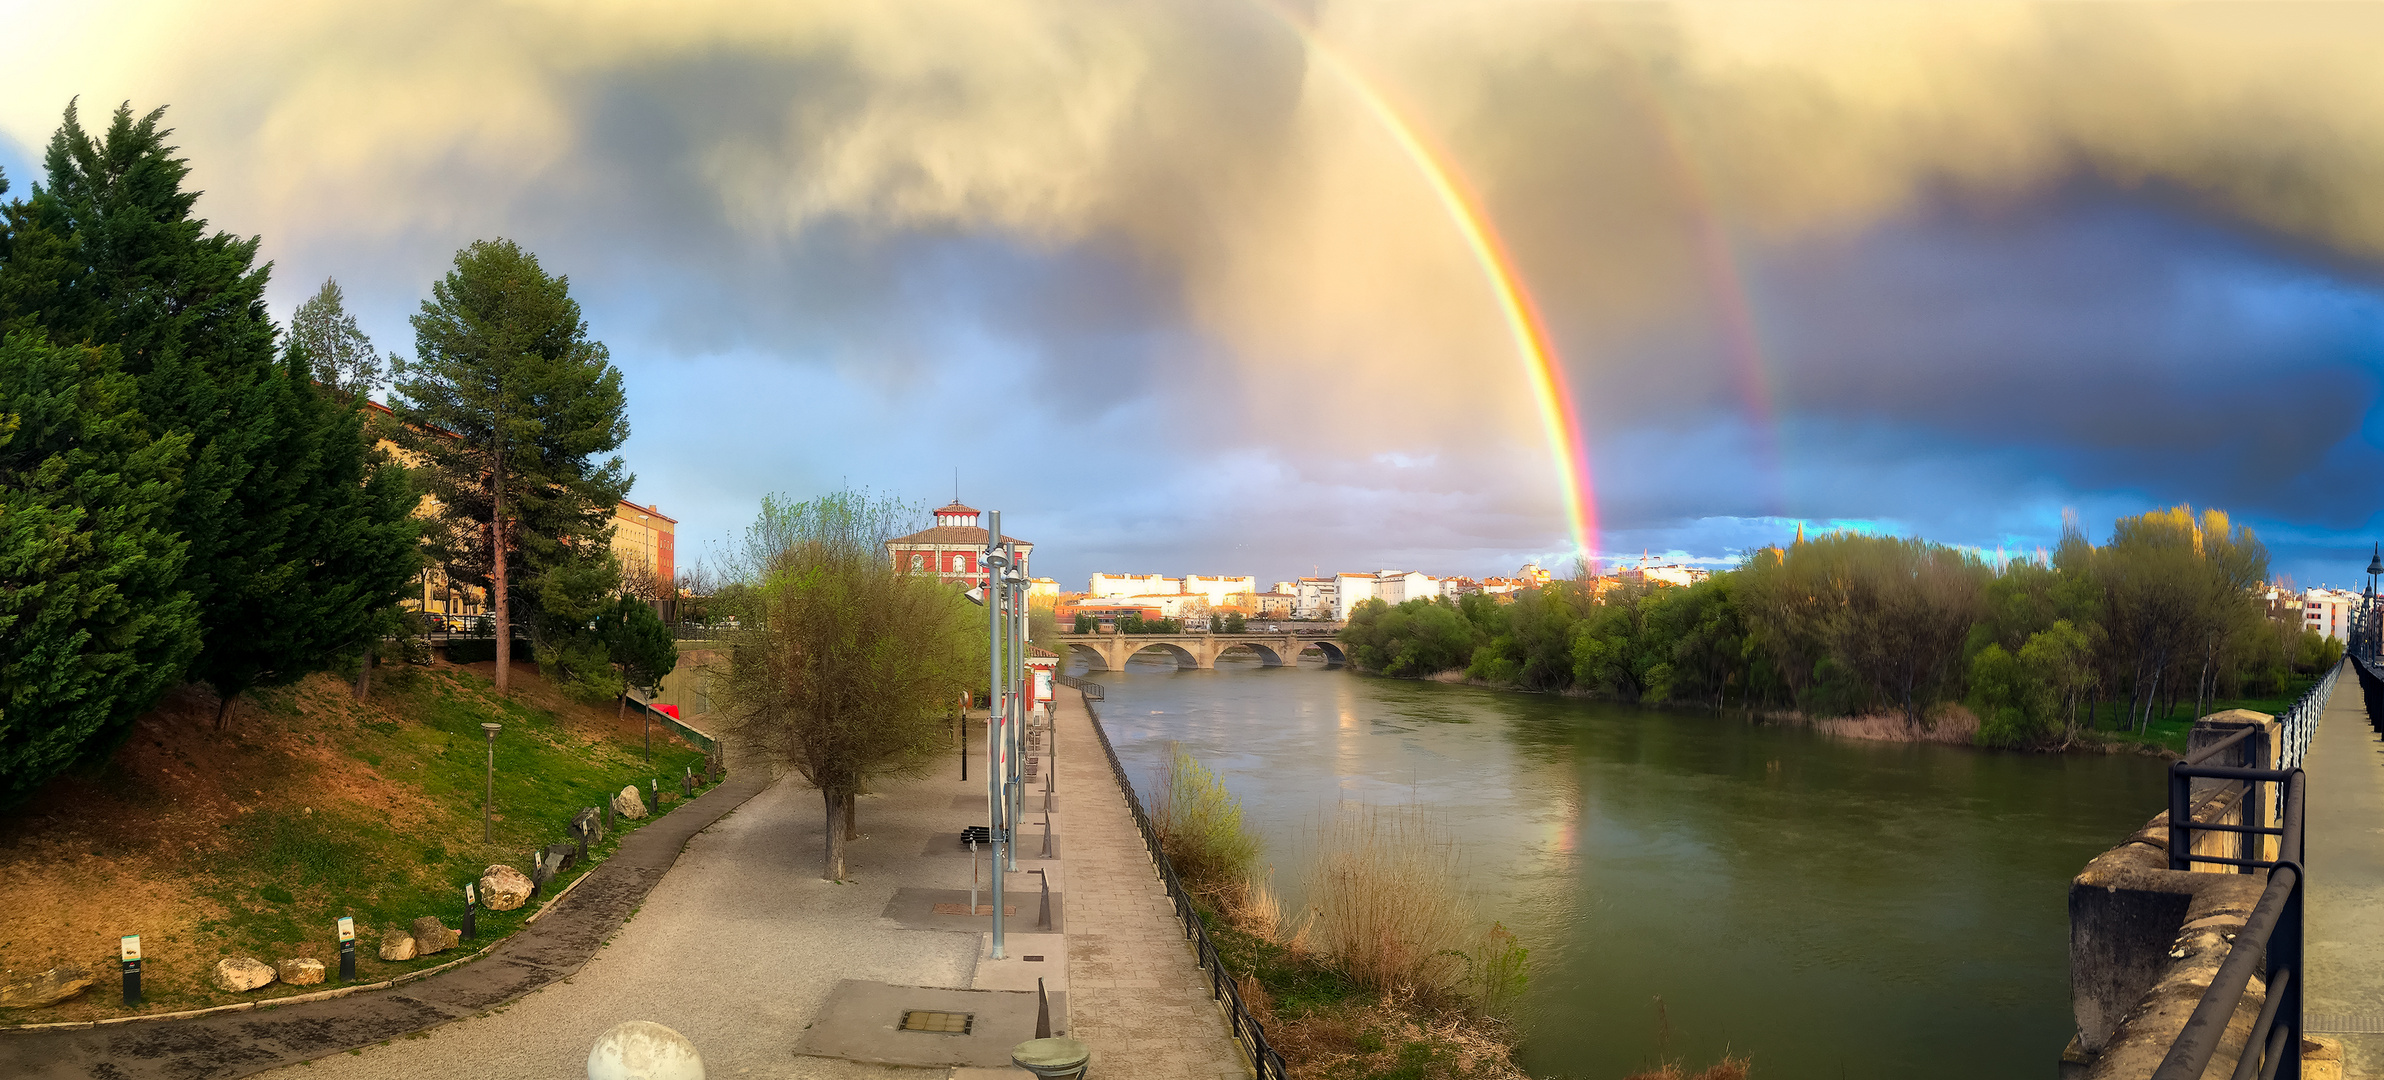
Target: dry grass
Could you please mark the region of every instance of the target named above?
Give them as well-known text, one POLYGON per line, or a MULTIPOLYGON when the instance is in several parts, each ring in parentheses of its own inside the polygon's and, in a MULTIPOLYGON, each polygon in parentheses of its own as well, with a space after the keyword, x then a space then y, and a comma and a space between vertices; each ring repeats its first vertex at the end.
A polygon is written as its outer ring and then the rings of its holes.
POLYGON ((1961 705, 1944 707, 1927 729, 1913 729, 1898 713, 1810 720, 1810 725, 1815 730, 1842 737, 1878 741, 1946 743, 1960 745, 1975 744, 1979 721, 1975 715, 1961 705))
POLYGON ((1241 802, 1227 790, 1210 770, 1178 746, 1170 745, 1170 761, 1149 815, 1169 860, 1186 887, 1221 903, 1246 889, 1261 850, 1259 840, 1245 827, 1241 802))
POLYGON ((1368 805, 1346 808, 1320 824, 1315 862, 1306 886, 1306 933, 1320 952, 1357 984, 1384 995, 1450 996, 1459 991, 1467 973, 1466 948, 1474 943, 1472 907, 1459 885, 1462 870, 1454 838, 1417 808, 1385 809, 1368 805))

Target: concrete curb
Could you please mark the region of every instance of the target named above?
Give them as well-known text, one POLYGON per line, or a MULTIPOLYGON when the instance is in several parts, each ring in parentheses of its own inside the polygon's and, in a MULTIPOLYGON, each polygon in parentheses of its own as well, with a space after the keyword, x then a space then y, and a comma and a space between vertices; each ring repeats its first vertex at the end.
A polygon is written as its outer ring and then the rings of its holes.
POLYGON ((639 906, 693 837, 733 812, 773 783, 766 768, 749 767, 623 838, 614 852, 544 903, 520 929, 468 956, 371 984, 181 1012, 0 1028, 0 1077, 85 1079, 103 1068, 112 1080, 239 1077, 332 1054, 477 1015, 577 973, 639 906), (411 984, 417 988, 401 994, 367 994, 411 984))

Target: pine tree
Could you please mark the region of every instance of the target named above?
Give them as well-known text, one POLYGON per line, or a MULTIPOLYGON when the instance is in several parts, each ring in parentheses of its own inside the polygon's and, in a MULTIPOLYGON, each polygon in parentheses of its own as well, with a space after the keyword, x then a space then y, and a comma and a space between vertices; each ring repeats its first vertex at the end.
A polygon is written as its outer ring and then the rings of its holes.
POLYGON ((387 384, 387 372, 371 341, 344 306, 343 293, 335 279, 327 278, 315 295, 299 305, 292 314, 289 330, 290 342, 312 357, 314 381, 344 397, 363 397, 387 384))
POLYGON ((18 802, 81 755, 109 745, 177 679, 200 645, 195 603, 179 587, 187 547, 166 528, 190 439, 184 434, 152 439, 133 404, 138 389, 107 348, 52 345, 38 332, 19 330, 0 340, 0 806, 18 802))
POLYGON ((600 598, 617 587, 618 568, 609 558, 612 508, 625 496, 632 481, 619 457, 598 458, 618 448, 628 434, 621 377, 604 346, 591 338, 565 277, 548 276, 531 253, 500 238, 467 246, 415 316, 416 355, 395 388, 394 407, 406 426, 406 445, 424 461, 448 528, 433 538, 453 577, 489 587, 494 607, 499 692, 507 690, 516 604, 586 622, 600 598))

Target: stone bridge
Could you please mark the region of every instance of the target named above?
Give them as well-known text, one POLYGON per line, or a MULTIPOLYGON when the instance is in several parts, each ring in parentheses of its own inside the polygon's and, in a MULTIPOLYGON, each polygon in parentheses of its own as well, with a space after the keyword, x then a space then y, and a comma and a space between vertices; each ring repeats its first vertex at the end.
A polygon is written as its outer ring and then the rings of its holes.
POLYGON ((1273 633, 1063 634, 1058 637, 1070 654, 1085 657, 1089 667, 1098 670, 1121 670, 1128 659, 1147 649, 1159 649, 1171 655, 1180 669, 1213 669, 1219 656, 1236 648, 1245 649, 1258 656, 1265 666, 1280 666, 1295 663, 1303 649, 1314 648, 1323 654, 1328 664, 1341 664, 1347 659, 1339 643, 1326 634, 1277 632, 1273 633))

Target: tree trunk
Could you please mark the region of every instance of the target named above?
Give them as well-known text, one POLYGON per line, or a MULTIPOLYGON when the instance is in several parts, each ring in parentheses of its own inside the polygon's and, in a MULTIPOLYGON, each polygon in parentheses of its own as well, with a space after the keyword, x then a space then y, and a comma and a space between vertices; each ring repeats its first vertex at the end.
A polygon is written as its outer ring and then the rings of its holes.
POLYGON ((843 794, 823 788, 822 793, 826 809, 825 848, 825 879, 833 881, 842 881, 845 875, 844 860, 845 825, 841 818, 846 804, 843 794))
POLYGON ((219 695, 219 707, 215 718, 214 729, 219 732, 225 730, 231 717, 239 692, 235 691, 231 693, 219 695))
POLYGON ((492 505, 491 531, 493 560, 492 586, 493 619, 496 636, 494 645, 495 671, 495 690, 500 696, 509 693, 510 641, 508 571, 503 523, 502 494, 502 447, 495 452, 491 477, 492 505))
POLYGON ((857 792, 846 792, 843 801, 844 837, 845 841, 855 841, 861 838, 857 828, 857 792))
POLYGON ((368 647, 363 653, 354 687, 354 699, 362 702, 368 698, 370 687, 370 677, 376 653, 375 649, 368 647))

